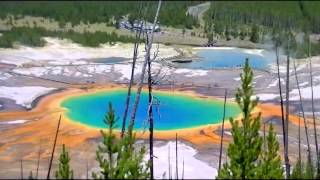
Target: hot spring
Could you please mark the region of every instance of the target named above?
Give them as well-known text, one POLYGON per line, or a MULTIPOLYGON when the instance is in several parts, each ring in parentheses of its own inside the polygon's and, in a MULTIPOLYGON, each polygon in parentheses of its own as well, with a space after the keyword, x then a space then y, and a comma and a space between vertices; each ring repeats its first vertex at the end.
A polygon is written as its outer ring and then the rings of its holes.
MULTIPOLYGON (((223 100, 216 100, 205 98, 198 98, 186 95, 179 94, 179 95, 168 92, 157 91, 152 94, 157 98, 160 105, 154 105, 154 126, 155 130, 169 130, 189 128, 212 124, 221 123, 223 116, 223 100)), ((63 101, 61 105, 67 109, 66 115, 70 120, 95 128, 107 128, 103 120, 108 107, 108 103, 111 102, 116 114, 119 118, 117 122, 117 129, 120 129, 123 115, 127 90, 125 89, 116 89, 118 90, 113 90, 78 96, 68 98, 63 101)), ((141 130, 148 127, 147 120, 147 111, 148 95, 146 92, 142 92, 134 126, 135 130, 141 130)), ((241 112, 235 103, 226 103, 226 118, 238 116, 237 115, 241 112)), ((135 95, 133 92, 131 106, 132 107, 135 95)), ((129 111, 127 123, 131 112, 129 111)))
POLYGON ((246 58, 249 58, 249 63, 252 68, 259 69, 267 69, 270 64, 275 62, 275 54, 269 51, 260 49, 247 49, 231 47, 213 47, 215 48, 201 49, 197 49, 196 55, 202 59, 196 60, 189 63, 185 63, 177 64, 176 65, 181 68, 198 69, 203 69, 207 70, 217 68, 234 68, 243 66, 246 58))

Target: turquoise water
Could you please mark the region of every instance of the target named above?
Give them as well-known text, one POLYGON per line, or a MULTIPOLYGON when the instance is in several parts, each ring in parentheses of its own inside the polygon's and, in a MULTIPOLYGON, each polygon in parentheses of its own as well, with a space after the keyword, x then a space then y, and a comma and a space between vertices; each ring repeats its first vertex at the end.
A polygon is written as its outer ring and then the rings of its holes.
POLYGON ((126 58, 118 57, 111 57, 107 58, 98 58, 91 60, 96 63, 112 64, 121 63, 126 61, 127 60, 126 58))
POLYGON ((229 49, 202 49, 197 52, 197 56, 201 57, 201 60, 194 60, 193 62, 180 64, 178 66, 182 68, 199 69, 204 69, 206 70, 216 68, 231 68, 240 67, 244 65, 246 58, 249 58, 249 63, 252 68, 259 69, 266 69, 271 62, 272 64, 275 60, 275 54, 270 52, 263 50, 261 54, 247 53, 246 49, 236 48, 229 49))
MULTIPOLYGON (((188 128, 211 124, 219 123, 222 119, 223 113, 223 101, 194 98, 186 95, 171 95, 168 93, 155 92, 154 94, 160 102, 159 109, 155 104, 154 109, 154 126, 156 130, 168 130, 188 128)), ((112 90, 114 91, 109 91, 69 98, 62 102, 62 106, 68 109, 67 116, 74 121, 97 128, 103 128, 107 126, 103 122, 104 115, 107 111, 108 103, 111 101, 116 113, 119 117, 117 128, 121 128, 122 117, 124 110, 125 100, 127 92, 126 90, 112 90)), ((140 130, 148 127, 146 116, 147 116, 147 110, 148 94, 143 91, 140 101, 135 122, 135 129, 140 130)), ((232 103, 227 103, 226 113, 227 117, 236 116, 240 112, 236 104, 232 103)))

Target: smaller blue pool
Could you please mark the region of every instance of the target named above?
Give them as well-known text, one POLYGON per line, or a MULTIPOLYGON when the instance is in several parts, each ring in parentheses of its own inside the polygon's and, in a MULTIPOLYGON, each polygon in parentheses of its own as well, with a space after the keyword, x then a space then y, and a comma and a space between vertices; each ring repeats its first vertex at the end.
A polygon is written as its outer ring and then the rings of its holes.
POLYGON ((255 50, 238 48, 229 47, 231 48, 225 47, 217 47, 210 49, 201 49, 197 50, 197 56, 202 58, 199 60, 195 60, 189 63, 181 63, 176 65, 181 68, 198 69, 203 69, 207 70, 217 68, 234 68, 243 66, 246 58, 249 58, 249 62, 252 68, 259 69, 267 69, 269 64, 275 62, 275 54, 271 52, 265 50, 253 49, 255 50))

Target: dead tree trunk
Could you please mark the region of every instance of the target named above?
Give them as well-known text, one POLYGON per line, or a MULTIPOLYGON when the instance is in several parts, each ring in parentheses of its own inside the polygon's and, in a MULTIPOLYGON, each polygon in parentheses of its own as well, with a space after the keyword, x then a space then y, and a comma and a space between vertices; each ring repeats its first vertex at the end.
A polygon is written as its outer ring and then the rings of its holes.
POLYGON ((287 142, 286 133, 287 135, 286 129, 286 125, 284 115, 284 106, 282 93, 281 80, 280 73, 279 62, 278 45, 279 42, 276 42, 276 55, 277 67, 278 83, 280 99, 281 109, 281 115, 282 125, 283 139, 284 153, 285 165, 286 169, 286 173, 289 173, 290 171, 289 166, 288 149, 286 148, 287 146, 287 142))
POLYGON ((53 160, 54 156, 55 149, 58 135, 59 130, 60 126, 61 119, 61 115, 60 115, 57 128, 54 141, 53 148, 51 155, 50 161, 49 163, 49 167, 47 177, 47 179, 50 179, 50 174, 53 160))
POLYGON ((178 145, 177 132, 176 135, 176 140, 175 138, 176 142, 175 140, 175 146, 176 160, 176 179, 178 179, 178 145))
MULTIPOLYGON (((299 112, 299 120, 298 135, 298 145, 299 143, 298 150, 298 154, 299 152, 298 156, 299 170, 300 173, 301 171, 301 130, 300 125, 301 125, 300 110, 299 112)), ((298 177, 301 177, 301 173, 300 176, 298 177)))
POLYGON ((24 175, 23 170, 23 158, 21 157, 20 163, 20 167, 21 179, 23 179, 23 173, 24 175))
POLYGON ((310 78, 311 94, 312 110, 313 122, 313 126, 315 142, 316 151, 317 163, 317 177, 320 176, 320 162, 319 155, 320 157, 318 146, 317 134, 316 123, 315 113, 314 104, 314 99, 313 82, 312 66, 311 57, 311 47, 310 36, 308 39, 308 54, 309 58, 310 74, 310 78))
POLYGON ((89 179, 89 171, 88 158, 86 160, 86 179, 89 179))
POLYGON ((182 173, 182 179, 184 179, 184 160, 183 158, 183 162, 182 173))
MULTIPOLYGON (((136 34, 135 38, 134 49, 132 65, 131 75, 129 84, 128 89, 128 91, 126 99, 125 107, 122 124, 121 137, 121 138, 123 137, 125 132, 126 120, 128 113, 131 96, 131 89, 134 82, 134 75, 136 62, 138 55, 139 43, 141 35, 142 24, 141 22, 140 30, 137 31, 136 34)), ((141 8, 140 11, 141 13, 141 8)))
MULTIPOLYGON (((152 103, 153 105, 152 89, 152 85, 151 68, 151 61, 149 56, 148 61, 148 110, 149 128, 149 151, 150 169, 150 175, 152 180, 154 178, 153 163, 153 127, 154 129, 153 120, 153 108, 152 103)), ((147 43, 149 38, 147 36, 147 43)))
POLYGON ((42 142, 40 139, 40 142, 38 154, 37 166, 36 170, 36 174, 35 178, 38 179, 38 174, 40 162, 41 154, 41 148, 42 142))
POLYGON ((131 90, 134 80, 134 74, 135 66, 138 54, 139 42, 136 42, 140 40, 141 31, 139 31, 138 35, 136 37, 136 41, 134 45, 134 51, 132 67, 130 82, 129 83, 127 96, 126 101, 124 113, 123 117, 122 126, 121 135, 121 139, 124 135, 125 131, 126 120, 128 112, 130 102, 131 94, 131 90))
POLYGON ((225 89, 224 103, 223 114, 222 128, 221 137, 220 145, 219 160, 219 166, 218 171, 220 171, 221 167, 222 152, 223 146, 224 130, 225 115, 226 109, 226 103, 227 93, 227 89, 225 89))
POLYGON ((308 157, 309 162, 311 162, 311 153, 309 140, 308 129, 306 120, 304 111, 302 98, 301 94, 300 87, 297 74, 296 69, 296 64, 294 60, 293 64, 294 66, 294 70, 296 82, 299 94, 300 104, 301 109, 302 113, 302 115, 304 122, 305 131, 307 143, 308 157))
POLYGON ((145 73, 147 64, 148 63, 148 59, 150 59, 150 52, 152 47, 154 32, 156 23, 157 23, 162 0, 159 0, 159 2, 158 6, 154 20, 151 34, 150 41, 148 41, 145 58, 141 73, 140 80, 138 84, 138 87, 136 95, 132 113, 131 112, 131 117, 128 130, 131 135, 133 129, 136 113, 138 106, 142 89, 144 78, 145 73))
POLYGON ((266 152, 266 140, 265 127, 265 121, 263 124, 263 142, 264 152, 266 152))
MULTIPOLYGON (((285 150, 288 157, 288 136, 289 114, 289 92, 290 86, 289 88, 290 70, 290 59, 289 54, 290 56, 289 47, 289 40, 287 45, 288 47, 287 51, 287 55, 286 74, 286 115, 285 113, 286 119, 285 124, 286 134, 285 139, 286 137, 286 143, 285 150)), ((286 164, 286 175, 287 179, 289 178, 290 174, 290 163, 286 164)), ((287 159, 287 162, 289 162, 289 159, 287 159)))
POLYGON ((168 150, 168 179, 171 179, 171 164, 170 151, 170 145, 169 143, 168 150))

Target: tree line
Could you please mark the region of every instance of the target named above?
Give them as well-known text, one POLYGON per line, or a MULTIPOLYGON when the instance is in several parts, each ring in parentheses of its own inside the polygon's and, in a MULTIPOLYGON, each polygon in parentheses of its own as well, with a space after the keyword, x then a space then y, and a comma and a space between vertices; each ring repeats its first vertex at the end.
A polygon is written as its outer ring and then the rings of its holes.
MULTIPOLYGON (((208 43, 213 41, 214 36, 228 40, 235 39, 248 40, 254 43, 267 43, 274 38, 275 33, 279 33, 281 41, 288 39, 288 35, 292 37, 292 45, 296 47, 291 55, 296 58, 304 58, 308 57, 308 36, 313 33, 320 33, 320 2, 304 1, 286 1, 288 2, 263 1, 213 1, 209 9, 205 14, 204 19, 205 20, 204 31, 207 35, 208 43), (298 34, 302 40, 298 40, 295 38, 298 34)), ((320 41, 316 40, 311 42, 313 48, 311 50, 311 55, 320 55, 320 41)))
MULTIPOLYGON (((11 1, 0 2, 0 18, 6 18, 9 14, 14 15, 15 19, 25 15, 34 16, 39 16, 53 19, 59 22, 62 26, 69 21, 73 26, 82 22, 86 24, 89 23, 106 23, 111 26, 116 25, 116 21, 120 19, 123 16, 128 15, 132 17, 138 17, 138 13, 141 8, 148 7, 147 13, 149 14, 155 11, 157 7, 157 2, 153 1, 95 1, 87 1, 53 2, 47 1, 37 2, 21 1, 17 2, 11 1)), ((182 1, 167 1, 163 3, 163 7, 160 13, 160 25, 164 25, 173 27, 186 28, 190 29, 199 24, 197 19, 187 14, 186 13, 188 7, 194 5, 201 3, 202 2, 182 1)), ((146 20, 151 22, 153 20, 151 16, 147 16, 146 20)))
POLYGON ((320 33, 320 2, 313 1, 279 1, 281 2, 273 1, 215 1, 211 3, 210 9, 206 13, 205 17, 207 21, 211 20, 218 21, 222 22, 231 26, 240 24, 249 25, 255 24, 268 27, 274 28, 289 29, 287 28, 296 29, 303 31, 310 26, 311 32, 316 33, 320 33))

